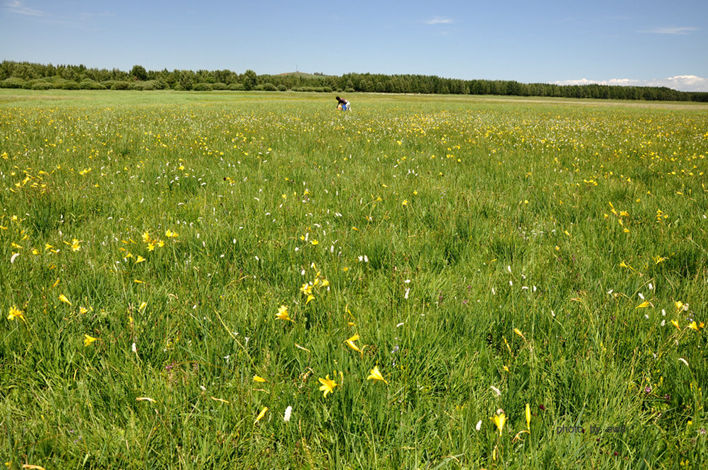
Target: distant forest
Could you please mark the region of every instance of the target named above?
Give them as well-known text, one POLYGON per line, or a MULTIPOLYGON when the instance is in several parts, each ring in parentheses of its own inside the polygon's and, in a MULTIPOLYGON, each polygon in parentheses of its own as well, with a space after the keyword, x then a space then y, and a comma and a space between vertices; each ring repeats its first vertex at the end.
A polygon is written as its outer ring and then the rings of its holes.
POLYGON ((252 69, 240 74, 230 70, 207 71, 175 70, 148 71, 138 64, 128 71, 88 68, 83 65, 46 65, 24 62, 3 61, 0 65, 0 88, 19 88, 39 90, 60 89, 160 90, 164 89, 204 91, 219 90, 293 91, 310 92, 370 92, 395 93, 499 95, 609 99, 691 101, 708 102, 708 92, 683 92, 664 87, 611 86, 594 84, 588 85, 562 85, 495 80, 464 80, 425 75, 394 75, 349 73, 341 76, 318 74, 294 73, 275 75, 257 75, 252 69))

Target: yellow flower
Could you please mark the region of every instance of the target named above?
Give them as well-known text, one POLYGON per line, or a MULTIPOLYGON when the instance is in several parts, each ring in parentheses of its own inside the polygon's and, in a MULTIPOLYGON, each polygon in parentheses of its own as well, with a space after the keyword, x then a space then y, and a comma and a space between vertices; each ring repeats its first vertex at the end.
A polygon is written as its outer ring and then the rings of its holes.
POLYGON ((286 305, 281 305, 278 309, 278 313, 276 314, 276 318, 281 320, 294 322, 295 321, 290 318, 288 310, 286 305))
POLYGON ((321 384, 322 384, 319 388, 320 391, 323 391, 324 397, 326 397, 328 393, 332 393, 334 389, 337 385, 336 382, 330 379, 328 374, 327 373, 326 378, 320 378, 318 379, 321 384))
POLYGON ((26 322, 23 311, 22 311, 15 306, 14 305, 10 307, 9 312, 7 319, 10 320, 14 320, 19 318, 21 320, 26 322))
POLYGON ((80 250, 81 249, 80 242, 79 240, 74 238, 71 243, 65 242, 64 243, 69 246, 73 252, 76 252, 80 250))
POLYGON ((146 259, 143 257, 139 255, 138 256, 136 260, 135 259, 135 264, 137 264, 145 261, 146 259))
POLYGON ((502 435, 502 431, 506 421, 506 417, 504 412, 502 411, 504 410, 498 410, 497 414, 493 417, 489 418, 494 422, 499 431, 500 436, 502 435))
POLYGON ((257 375, 254 375, 253 377, 253 381, 255 382, 264 383, 268 381, 266 379, 261 377, 257 375))
POLYGON ((361 354, 363 354, 363 352, 354 342, 358 340, 360 338, 358 334, 356 334, 349 338, 349 339, 345 340, 345 344, 351 348, 352 349, 360 353, 361 354))
POLYGON ((680 332, 680 329, 679 324, 677 320, 671 320, 671 322, 680 332))
POLYGON ((89 310, 86 308, 82 306, 80 306, 79 311, 79 313, 83 315, 84 314, 88 312, 89 310))
POLYGON ((71 306, 72 305, 70 301, 68 299, 64 294, 60 294, 59 296, 59 300, 62 302, 67 304, 71 306))
POLYGON ((651 305, 649 301, 644 301, 636 307, 636 309, 649 307, 651 305))
POLYGON ((313 287, 312 285, 308 283, 304 283, 301 287, 300 290, 303 294, 304 295, 310 295, 312 292, 313 287))
POLYGON ((168 238, 176 238, 179 236, 178 233, 171 231, 173 230, 168 229, 167 231, 166 229, 165 236, 168 238))
POLYGON ((530 433, 530 426, 531 416, 530 405, 531 404, 527 403, 525 409, 525 415, 527 424, 527 428, 529 431, 530 433))
POLYGON ((685 304, 681 301, 676 301, 675 303, 675 307, 677 311, 681 311, 686 309, 685 308, 686 304, 685 304))
POLYGON ((145 244, 150 243, 151 240, 149 232, 148 233, 147 231, 142 234, 142 239, 145 244))
POLYGON ((261 420, 265 415, 269 408, 268 407, 264 407, 260 412, 257 417, 254 423, 254 424, 261 420))
POLYGON ((93 337, 87 334, 85 334, 84 337, 84 346, 87 347, 91 345, 94 342, 98 340, 98 338, 93 337))
POLYGON ((699 331, 699 327, 694 319, 688 326, 688 328, 692 329, 696 331, 699 331))
POLYGON ((368 378, 367 376, 367 380, 383 381, 384 383, 388 384, 388 383, 383 377, 377 366, 375 366, 370 372, 368 378))
POLYGON ((315 239, 314 238, 311 242, 312 245, 315 246, 313 245, 317 245, 320 243, 315 239))
POLYGON ((315 299, 315 297, 311 294, 309 294, 306 301, 306 305, 310 303, 311 301, 315 299))

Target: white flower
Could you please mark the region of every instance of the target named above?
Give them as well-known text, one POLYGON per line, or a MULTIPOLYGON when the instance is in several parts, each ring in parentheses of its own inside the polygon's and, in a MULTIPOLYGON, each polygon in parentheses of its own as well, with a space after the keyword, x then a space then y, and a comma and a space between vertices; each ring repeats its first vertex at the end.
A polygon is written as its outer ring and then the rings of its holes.
POLYGON ((483 420, 479 420, 476 425, 475 427, 476 431, 479 431, 481 429, 482 421, 483 420))
POLYGON ((283 418, 284 422, 289 422, 291 418, 292 408, 291 406, 288 406, 285 410, 283 418))
POLYGON ((493 386, 490 386, 491 390, 498 396, 501 396, 501 393, 499 389, 493 386))

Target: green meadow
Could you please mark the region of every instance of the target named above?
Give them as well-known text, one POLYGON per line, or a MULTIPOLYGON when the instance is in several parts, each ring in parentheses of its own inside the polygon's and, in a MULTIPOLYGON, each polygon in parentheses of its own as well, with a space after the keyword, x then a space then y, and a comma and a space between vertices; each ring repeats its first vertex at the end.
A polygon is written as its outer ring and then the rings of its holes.
POLYGON ((708 463, 707 366, 708 240, 708 105, 695 104, 486 97, 351 94, 352 112, 337 112, 333 93, 46 91, 0 90, 0 457, 7 468, 343 468, 704 468, 708 463))

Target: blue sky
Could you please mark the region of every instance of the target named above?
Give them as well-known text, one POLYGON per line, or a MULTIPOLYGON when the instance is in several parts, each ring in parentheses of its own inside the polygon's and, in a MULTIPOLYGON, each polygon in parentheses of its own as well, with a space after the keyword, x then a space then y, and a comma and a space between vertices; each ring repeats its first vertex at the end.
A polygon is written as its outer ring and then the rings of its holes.
POLYGON ((240 72, 250 68, 261 74, 300 71, 341 75, 348 72, 431 74, 455 78, 509 79, 524 82, 666 85, 676 89, 708 91, 708 0, 642 1, 478 1, 358 0, 299 1, 271 0, 249 1, 117 0, 0 0, 0 59, 59 64, 83 64, 89 67, 130 69, 136 63, 150 69, 229 69, 240 72))

